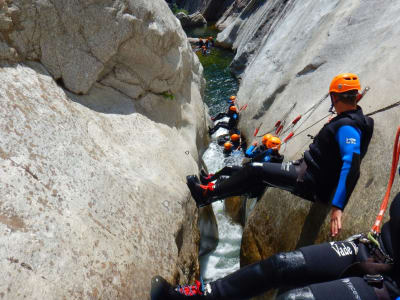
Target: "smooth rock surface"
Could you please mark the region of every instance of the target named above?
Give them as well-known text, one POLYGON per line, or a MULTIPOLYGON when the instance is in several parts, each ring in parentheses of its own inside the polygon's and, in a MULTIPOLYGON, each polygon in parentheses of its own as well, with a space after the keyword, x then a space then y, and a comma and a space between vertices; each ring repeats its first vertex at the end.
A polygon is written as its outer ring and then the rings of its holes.
POLYGON ((206 25, 207 23, 206 19, 203 16, 200 12, 196 12, 190 15, 188 15, 183 12, 180 12, 176 14, 176 16, 181 23, 183 28, 194 27, 200 27, 206 25))
POLYGON ((163 0, 145 1, 41 1, 1 1, 0 20, 0 121, 0 232, 1 297, 8 299, 149 299, 150 278, 158 273, 173 282, 187 283, 198 276, 198 252, 199 238, 197 209, 185 182, 186 175, 198 172, 199 157, 209 141, 206 128, 207 110, 201 100, 204 84, 201 65, 192 50, 180 25, 163 0))
MULTIPOLYGON (((376 110, 398 101, 400 72, 395 62, 399 60, 400 4, 392 1, 379 3, 371 1, 351 2, 325 0, 318 3, 314 1, 285 1, 285 6, 277 1, 262 1, 252 11, 247 19, 243 18, 245 11, 220 35, 229 40, 229 35, 237 29, 230 43, 238 50, 235 60, 247 57, 239 71, 243 80, 238 95, 238 105, 248 104, 247 109, 241 113, 240 130, 247 136, 252 136, 255 127, 263 122, 260 133, 266 132, 296 103, 287 120, 287 125, 298 115, 304 113, 327 93, 331 79, 338 73, 353 72, 359 75, 363 87, 368 85, 372 88, 360 103, 366 113, 376 110)), ((244 231, 242 243, 242 265, 248 264, 280 251, 292 250, 300 246, 329 240, 329 208, 307 202, 286 192, 270 188, 250 215, 244 231)), ((396 108, 372 116, 375 120, 375 132, 368 152, 361 165, 361 177, 343 214, 343 229, 337 239, 342 239, 354 233, 365 232, 372 227, 385 191, 389 175, 394 137, 399 122, 400 108, 396 108)), ((307 134, 315 135, 325 122, 321 122, 291 140, 281 150, 287 160, 298 159, 311 141, 307 134)), ((320 119, 329 112, 330 102, 327 98, 308 120, 306 115, 294 129, 298 133, 320 119)), ((395 179, 393 194, 399 191, 399 180, 395 179)))
POLYGON ((174 1, 172 0, 166 2, 175 2, 179 7, 184 9, 188 11, 189 13, 193 13, 198 11, 209 21, 216 21, 223 15, 226 10, 235 0, 178 0, 174 1))

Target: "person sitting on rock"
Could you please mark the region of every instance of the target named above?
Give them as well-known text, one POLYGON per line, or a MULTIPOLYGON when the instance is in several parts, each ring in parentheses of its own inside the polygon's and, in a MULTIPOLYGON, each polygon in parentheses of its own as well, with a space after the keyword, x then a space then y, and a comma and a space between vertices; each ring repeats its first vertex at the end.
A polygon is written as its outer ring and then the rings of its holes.
POLYGON ((310 201, 319 201, 332 204, 331 214, 332 236, 336 235, 340 230, 342 213, 355 186, 360 175, 360 164, 366 153, 373 133, 373 119, 364 115, 361 108, 357 104, 357 94, 361 88, 358 76, 354 74, 346 73, 336 76, 332 81, 329 90, 332 104, 337 112, 337 116, 324 126, 314 139, 308 150, 304 152, 304 158, 296 161, 281 163, 262 163, 256 162, 248 164, 242 169, 225 180, 219 182, 213 186, 204 186, 199 184, 194 175, 187 177, 187 184, 198 206, 203 206, 219 199, 244 194, 253 189, 253 185, 259 186, 262 182, 266 185, 281 188, 310 201))
MULTIPOLYGON (((279 154, 279 150, 281 145, 280 139, 269 134, 263 137, 263 142, 267 141, 265 146, 261 149, 266 149, 259 152, 252 158, 252 162, 256 161, 263 162, 275 162, 282 163, 284 156, 279 154)), ((242 170, 243 166, 226 166, 214 174, 206 174, 202 169, 200 176, 200 180, 202 184, 207 184, 218 179, 222 176, 230 176, 238 171, 242 170)), ((265 187, 265 184, 261 184, 251 191, 252 197, 258 197, 260 191, 264 191, 265 187), (253 192, 257 190, 257 193, 253 192)), ((251 149, 251 147, 248 148, 251 149)))
POLYGON ((230 105, 229 106, 235 105, 236 98, 237 97, 233 95, 231 96, 230 96, 228 101, 226 102, 230 105))
POLYGON ((230 106, 229 111, 229 121, 227 122, 220 122, 213 128, 209 128, 209 134, 211 135, 215 132, 220 128, 224 128, 230 130, 231 130, 237 127, 237 124, 239 120, 239 114, 238 114, 236 106, 230 106))
POLYGON ((221 119, 225 117, 230 117, 230 115, 234 112, 230 111, 230 107, 235 106, 235 101, 236 97, 235 96, 231 96, 228 102, 229 106, 227 112, 223 112, 219 113, 214 117, 211 117, 211 120, 216 121, 221 119))
POLYGON ((276 254, 258 262, 244 267, 233 273, 217 280, 206 284, 198 282, 194 285, 173 287, 161 276, 152 277, 151 288, 151 300, 174 300, 187 299, 222 300, 249 299, 273 289, 285 287, 290 287, 277 296, 277 300, 299 299, 306 300, 361 300, 398 299, 400 292, 400 192, 392 202, 390 209, 390 220, 383 225, 381 235, 377 236, 378 243, 374 243, 364 235, 359 235, 351 237, 345 241, 331 242, 303 247, 295 251, 276 254))
POLYGON ((270 134, 267 134, 263 136, 261 145, 257 147, 257 142, 254 142, 247 150, 245 154, 246 157, 251 158, 251 162, 270 162, 281 163, 283 162, 284 156, 279 153, 279 150, 281 146, 281 140, 277 137, 275 137, 270 134))

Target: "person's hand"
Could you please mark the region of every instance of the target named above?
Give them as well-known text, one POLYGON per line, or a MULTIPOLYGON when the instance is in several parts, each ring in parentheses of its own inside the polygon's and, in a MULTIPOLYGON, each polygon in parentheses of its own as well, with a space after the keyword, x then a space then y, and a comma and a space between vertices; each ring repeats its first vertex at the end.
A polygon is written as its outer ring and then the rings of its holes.
POLYGON ((258 144, 256 141, 252 143, 253 146, 257 146, 258 144))
POLYGON ((340 231, 342 228, 341 220, 342 216, 342 210, 338 209, 340 208, 332 207, 331 214, 331 236, 334 237, 340 233, 340 231))

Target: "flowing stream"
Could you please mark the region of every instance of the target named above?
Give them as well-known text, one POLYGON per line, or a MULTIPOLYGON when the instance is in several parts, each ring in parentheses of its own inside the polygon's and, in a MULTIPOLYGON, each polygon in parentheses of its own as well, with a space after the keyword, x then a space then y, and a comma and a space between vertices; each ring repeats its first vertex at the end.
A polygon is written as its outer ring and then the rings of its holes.
MULTIPOLYGON (((212 252, 200 258, 201 276, 206 281, 212 281, 231 273, 240 268, 240 248, 242 233, 242 229, 241 225, 234 223, 229 216, 225 214, 223 201, 219 201, 212 204, 218 222, 219 240, 217 248, 212 252)), ((238 87, 238 82, 231 74, 229 70, 229 66, 234 56, 232 52, 227 50, 216 48, 212 48, 209 55, 203 56, 198 52, 199 58, 204 68, 204 75, 207 81, 205 93, 205 101, 210 109, 210 115, 214 115, 227 109, 227 100, 232 95, 236 95, 238 87)), ((230 157, 225 157, 222 151, 222 147, 217 144, 216 137, 229 131, 220 128, 213 136, 209 147, 203 155, 203 159, 210 173, 214 173, 226 165, 240 165, 244 154, 240 151, 234 151, 230 157)), ((210 27, 198 28, 186 31, 188 37, 201 37, 205 38, 211 36, 215 39, 218 32, 211 25, 210 27)))

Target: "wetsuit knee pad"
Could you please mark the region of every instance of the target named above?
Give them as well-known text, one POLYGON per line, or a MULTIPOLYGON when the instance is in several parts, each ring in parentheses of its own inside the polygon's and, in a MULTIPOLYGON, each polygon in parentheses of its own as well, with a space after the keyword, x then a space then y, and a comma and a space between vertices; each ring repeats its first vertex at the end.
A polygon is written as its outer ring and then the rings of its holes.
POLYGON ((305 261, 303 255, 299 250, 292 252, 277 254, 265 260, 246 266, 235 272, 223 278, 211 283, 211 288, 216 299, 225 300, 247 299, 263 293, 275 288, 293 284, 299 281, 292 278, 302 278, 305 261))
POLYGON ((310 288, 308 287, 305 287, 301 288, 293 289, 277 296, 275 299, 278 300, 297 300, 295 299, 302 300, 316 300, 310 288))
POLYGON ((306 262, 302 252, 297 250, 296 251, 279 253, 273 256, 268 259, 261 262, 261 266, 265 274, 270 274, 269 279, 273 287, 279 287, 287 285, 295 285, 304 282, 304 273, 306 269, 306 262))

